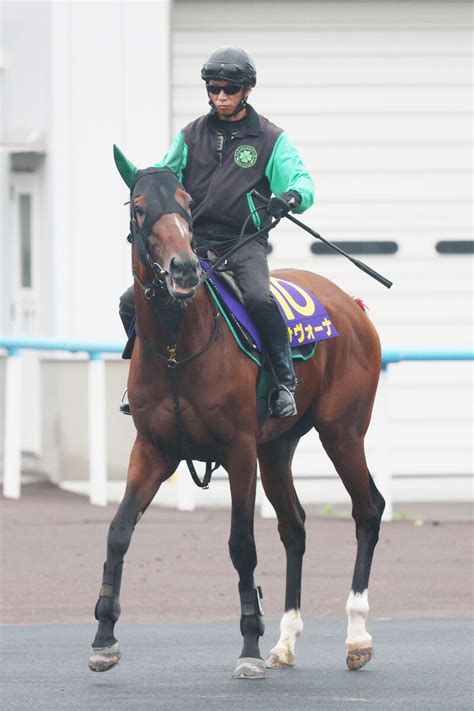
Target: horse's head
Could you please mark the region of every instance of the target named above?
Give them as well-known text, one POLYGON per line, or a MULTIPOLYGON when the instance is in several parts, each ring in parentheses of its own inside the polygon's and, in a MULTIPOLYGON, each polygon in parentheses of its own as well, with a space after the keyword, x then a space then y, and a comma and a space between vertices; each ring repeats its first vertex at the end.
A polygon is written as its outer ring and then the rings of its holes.
POLYGON ((191 246, 192 232, 192 222, 190 210, 191 198, 183 188, 175 174, 169 169, 150 168, 138 170, 114 147, 116 163, 122 176, 131 189, 131 230, 132 240, 142 263, 153 272, 154 278, 166 283, 168 291, 173 298, 184 301, 193 297, 201 275, 201 266, 191 246))

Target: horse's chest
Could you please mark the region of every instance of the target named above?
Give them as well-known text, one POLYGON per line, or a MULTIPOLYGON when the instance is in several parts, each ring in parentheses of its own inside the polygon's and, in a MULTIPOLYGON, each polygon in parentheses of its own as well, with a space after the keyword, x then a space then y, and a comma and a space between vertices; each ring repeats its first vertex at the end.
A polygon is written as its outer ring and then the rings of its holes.
POLYGON ((149 430, 154 442, 164 441, 168 444, 172 442, 179 443, 182 439, 184 432, 191 445, 210 446, 214 444, 231 442, 235 434, 235 426, 229 409, 222 403, 207 400, 203 397, 196 400, 190 400, 180 396, 178 402, 170 398, 156 406, 152 406, 148 414, 149 430))

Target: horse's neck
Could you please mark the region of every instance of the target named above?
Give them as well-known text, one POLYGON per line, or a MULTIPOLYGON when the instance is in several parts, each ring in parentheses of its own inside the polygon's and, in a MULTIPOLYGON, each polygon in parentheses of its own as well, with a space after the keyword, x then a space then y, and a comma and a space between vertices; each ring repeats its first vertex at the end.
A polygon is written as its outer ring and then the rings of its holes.
POLYGON ((167 344, 173 345, 177 343, 185 316, 183 307, 168 298, 163 298, 157 300, 154 310, 155 315, 158 319, 166 337, 167 344))
POLYGON ((153 309, 151 303, 147 309, 137 309, 137 323, 139 332, 141 333, 158 346, 173 346, 177 344, 180 351, 188 354, 203 346, 207 341, 211 332, 213 320, 212 308, 207 294, 202 286, 193 301, 184 307, 172 299, 165 297, 156 299, 153 309))

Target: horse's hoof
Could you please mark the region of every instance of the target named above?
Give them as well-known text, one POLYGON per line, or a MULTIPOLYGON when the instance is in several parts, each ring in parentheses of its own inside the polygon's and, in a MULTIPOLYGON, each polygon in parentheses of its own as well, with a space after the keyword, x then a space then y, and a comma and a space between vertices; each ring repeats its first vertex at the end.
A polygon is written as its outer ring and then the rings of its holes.
POLYGON ((288 649, 274 648, 270 652, 265 664, 266 668, 279 668, 281 669, 286 668, 290 668, 294 667, 294 655, 292 651, 288 649))
POLYGON ((232 676, 235 679, 260 679, 265 677, 265 664, 263 660, 259 658, 245 657, 240 658, 232 676))
POLYGON ((373 646, 366 643, 364 647, 356 644, 352 644, 346 645, 346 650, 347 654, 346 659, 346 663, 349 670, 356 670, 360 669, 372 659, 374 653, 373 646))
POLYGON ((117 665, 122 655, 121 652, 119 643, 117 642, 108 647, 96 648, 92 647, 91 654, 89 658, 88 664, 90 671, 101 672, 107 671, 117 665))

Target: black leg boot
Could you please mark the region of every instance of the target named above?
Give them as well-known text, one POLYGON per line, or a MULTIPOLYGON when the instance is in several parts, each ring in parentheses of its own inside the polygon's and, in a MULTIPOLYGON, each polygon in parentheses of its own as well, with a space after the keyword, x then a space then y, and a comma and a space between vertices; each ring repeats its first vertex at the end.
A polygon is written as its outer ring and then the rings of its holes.
POLYGON ((259 639, 264 633, 263 610, 261 604, 262 593, 260 587, 247 591, 239 591, 241 606, 241 612, 240 627, 243 638, 243 647, 236 667, 233 674, 233 679, 253 679, 264 678, 265 674, 265 664, 260 655, 259 646, 259 639))

